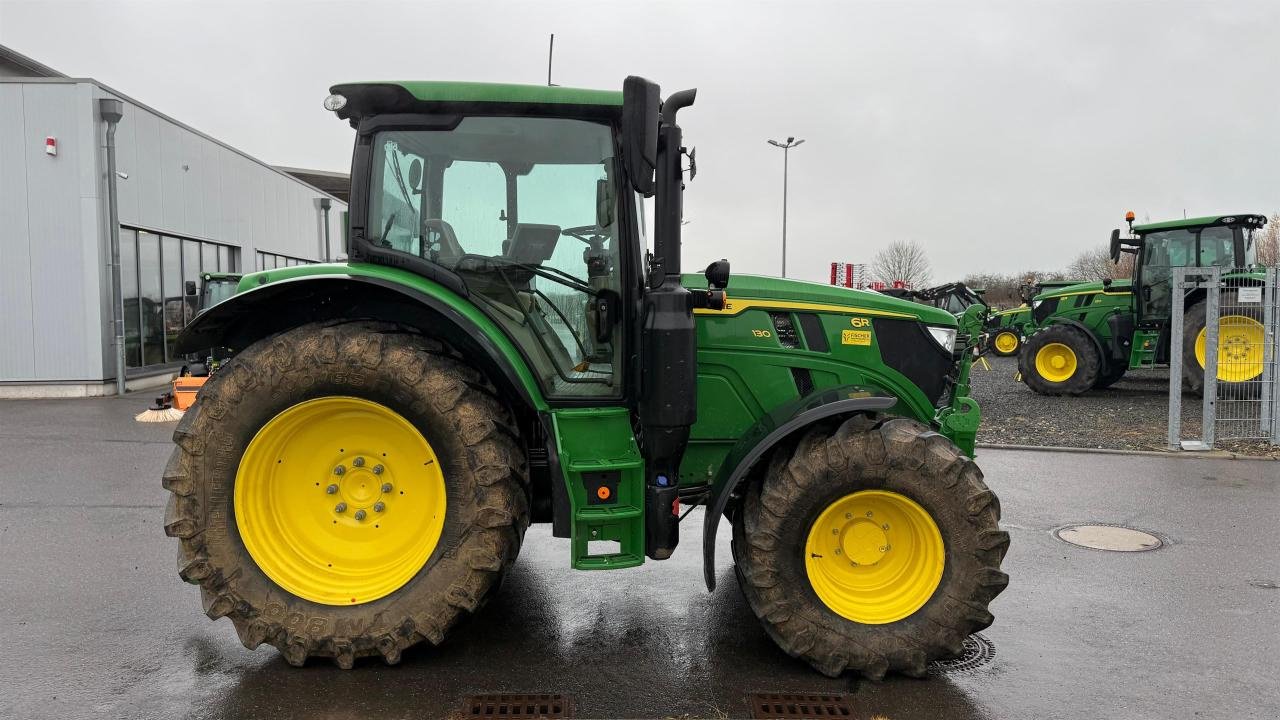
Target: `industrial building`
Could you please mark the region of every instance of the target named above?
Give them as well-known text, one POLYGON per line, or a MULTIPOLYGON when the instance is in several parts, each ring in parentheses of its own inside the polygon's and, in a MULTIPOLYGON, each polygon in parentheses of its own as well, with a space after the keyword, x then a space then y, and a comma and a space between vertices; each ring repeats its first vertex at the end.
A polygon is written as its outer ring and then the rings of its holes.
POLYGON ((331 259, 341 253, 346 203, 299 177, 325 177, 332 188, 345 186, 342 174, 275 168, 93 79, 69 77, 7 48, 0 47, 0 338, 0 397, 68 397, 115 393, 116 349, 113 304, 120 301, 123 313, 126 377, 130 390, 166 383, 183 360, 169 349, 173 339, 194 314, 196 298, 184 294, 184 283, 207 271, 244 272, 331 259), (110 205, 113 184, 119 213, 121 300, 113 299, 110 205), (121 112, 114 133, 116 173, 108 173, 108 126, 115 108, 121 112))

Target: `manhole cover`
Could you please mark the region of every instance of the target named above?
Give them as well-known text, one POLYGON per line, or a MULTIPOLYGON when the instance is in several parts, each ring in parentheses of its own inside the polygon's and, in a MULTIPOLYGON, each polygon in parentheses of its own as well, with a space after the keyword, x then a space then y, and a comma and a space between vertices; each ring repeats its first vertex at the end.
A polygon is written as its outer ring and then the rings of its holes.
POLYGON ((572 717, 572 703, 569 697, 559 694, 487 694, 467 697, 464 703, 464 718, 488 718, 494 720, 549 720, 572 717))
POLYGON ((1154 550, 1163 546, 1163 541, 1153 533, 1117 525, 1098 524, 1067 525, 1054 531, 1055 536, 1063 541, 1077 546, 1101 550, 1123 552, 1137 552, 1154 550))
POLYGON ((938 660, 930 663, 929 673, 935 675, 955 673, 960 673, 973 670, 988 664, 994 657, 995 649, 992 642, 979 633, 975 633, 964 640, 962 653, 959 657, 948 660, 938 660))
POLYGON ((793 720, 798 719, 809 720, 829 718, 852 718, 852 708, 844 694, 803 694, 781 693, 757 693, 750 696, 752 718, 759 720, 793 720))

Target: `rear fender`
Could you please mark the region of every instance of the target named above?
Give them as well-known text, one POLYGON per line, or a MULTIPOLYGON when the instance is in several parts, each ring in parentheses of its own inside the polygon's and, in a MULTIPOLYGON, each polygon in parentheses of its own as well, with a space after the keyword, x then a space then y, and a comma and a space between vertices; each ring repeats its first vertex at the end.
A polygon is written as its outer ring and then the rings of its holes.
POLYGON ((223 346, 237 352, 266 337, 311 322, 369 318, 402 324, 443 339, 475 361, 506 397, 519 398, 528 409, 541 410, 547 408, 526 361, 507 336, 492 322, 469 306, 465 298, 424 279, 417 288, 386 278, 356 274, 326 273, 276 281, 239 293, 197 316, 177 337, 174 350, 183 355, 223 346))
POLYGON ((714 590, 716 584, 714 568, 716 535, 721 518, 735 492, 756 466, 776 447, 819 421, 863 412, 888 410, 899 402, 898 398, 873 389, 850 385, 821 390, 782 406, 762 417, 742 436, 721 465, 711 485, 711 496, 705 513, 703 545, 705 582, 709 590, 714 590))

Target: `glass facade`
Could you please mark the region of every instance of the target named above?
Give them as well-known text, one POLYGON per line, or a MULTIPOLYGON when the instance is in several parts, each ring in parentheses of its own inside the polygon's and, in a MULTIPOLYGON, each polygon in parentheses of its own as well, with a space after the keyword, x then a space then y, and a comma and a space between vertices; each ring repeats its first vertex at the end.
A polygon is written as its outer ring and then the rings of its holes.
POLYGON ((291 267, 301 265, 314 264, 319 261, 298 258, 270 252, 258 251, 256 257, 255 269, 259 271, 268 270, 285 267, 291 267))
POLYGON ((121 243, 121 270, 127 368, 135 368, 161 365, 182 360, 171 348, 180 330, 195 316, 198 297, 185 295, 185 281, 198 281, 200 272, 235 272, 238 266, 238 249, 224 245, 159 234, 122 226, 120 233, 121 243))

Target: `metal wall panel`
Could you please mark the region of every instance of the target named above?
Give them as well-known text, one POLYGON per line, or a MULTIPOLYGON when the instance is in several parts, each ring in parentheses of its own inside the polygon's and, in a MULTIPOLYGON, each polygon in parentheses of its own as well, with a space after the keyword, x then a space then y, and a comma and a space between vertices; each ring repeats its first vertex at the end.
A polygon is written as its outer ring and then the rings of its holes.
MULTIPOLYGON (((0 302, 0 381, 95 381, 113 374, 108 222, 106 218, 105 125, 98 117, 96 99, 120 96, 92 82, 56 81, 0 83, 0 302), (44 155, 44 136, 58 137, 58 157, 44 155)), ((257 250, 310 259, 322 259, 324 243, 318 201, 322 193, 125 97, 124 115, 117 132, 118 169, 129 177, 118 179, 120 223, 176 236, 216 241, 238 247, 241 270, 252 270, 257 250)), ((333 201, 331 234, 335 251, 341 246, 343 204, 333 201)))
POLYGON ((88 153, 91 161, 94 149, 77 142, 81 115, 90 112, 73 84, 24 84, 26 179, 28 190, 28 239, 30 251, 31 297, 35 380, 86 379, 101 371, 100 365, 89 362, 87 323, 97 319, 85 318, 85 294, 97 288, 86 288, 82 281, 85 276, 84 217, 80 201, 83 153, 88 153), (51 135, 60 139, 57 157, 46 156, 42 138, 51 135))
POLYGON ((28 219, 28 202, 26 145, 30 142, 25 127, 23 86, 18 84, 0 84, 0 339, 0 379, 25 380, 34 379, 35 369, 31 287, 30 247, 27 241, 28 219))

